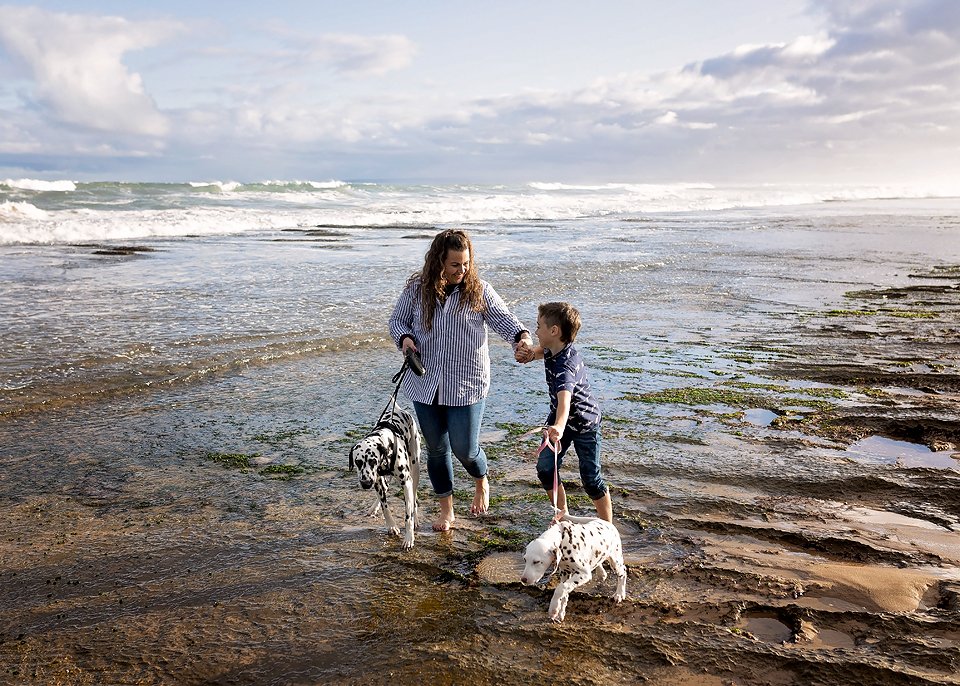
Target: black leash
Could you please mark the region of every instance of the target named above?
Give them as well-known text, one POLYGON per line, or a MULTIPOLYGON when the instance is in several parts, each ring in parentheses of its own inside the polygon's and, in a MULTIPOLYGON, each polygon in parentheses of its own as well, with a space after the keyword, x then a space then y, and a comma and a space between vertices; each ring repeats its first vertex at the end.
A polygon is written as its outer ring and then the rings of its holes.
POLYGON ((425 369, 417 352, 411 349, 405 354, 404 361, 400 369, 392 378, 392 382, 396 384, 390 399, 381 414, 374 431, 384 423, 383 418, 386 413, 387 408, 391 408, 390 421, 392 423, 398 393, 408 369, 412 369, 417 376, 423 376, 425 369))
MULTIPOLYGON (((398 393, 407 372, 410 368, 417 376, 421 376, 425 373, 425 369, 417 352, 413 350, 408 350, 401 368, 392 378, 392 382, 396 384, 393 392, 372 430, 367 434, 368 438, 384 428, 389 429, 393 438, 391 456, 388 464, 382 467, 377 471, 382 475, 390 474, 394 471, 398 455, 398 447, 397 436, 402 433, 402 429, 394 421, 398 393), (388 407, 391 411, 387 418, 388 407)), ((351 452, 350 466, 353 467, 353 457, 351 452)))

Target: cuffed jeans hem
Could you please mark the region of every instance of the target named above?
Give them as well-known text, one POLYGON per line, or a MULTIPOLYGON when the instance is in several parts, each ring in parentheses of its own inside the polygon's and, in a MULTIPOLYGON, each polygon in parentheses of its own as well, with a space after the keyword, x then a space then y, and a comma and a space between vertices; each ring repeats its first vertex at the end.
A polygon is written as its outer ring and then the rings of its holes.
POLYGON ((445 498, 453 495, 453 489, 448 492, 443 494, 436 493, 435 491, 435 496, 439 499, 445 498))
MULTIPOLYGON (((602 481, 598 484, 584 484, 581 474, 581 483, 586 494, 594 501, 601 499, 609 494, 609 488, 606 483, 602 481)), ((547 473, 538 473, 538 477, 542 486, 546 492, 550 493, 553 489, 554 476, 552 472, 547 473)))
POLYGON ((581 433, 574 433, 568 430, 561 437, 559 454, 555 457, 551 448, 544 447, 539 454, 537 464, 537 475, 544 489, 549 492, 553 490, 554 471, 562 466, 564 457, 572 443, 577 453, 579 464, 579 472, 584 491, 594 502, 608 494, 609 490, 602 475, 600 457, 601 436, 599 428, 581 433))
POLYGON ((592 500, 595 502, 605 497, 609 494, 609 486, 604 485, 602 494, 598 496, 594 497, 588 493, 592 500))

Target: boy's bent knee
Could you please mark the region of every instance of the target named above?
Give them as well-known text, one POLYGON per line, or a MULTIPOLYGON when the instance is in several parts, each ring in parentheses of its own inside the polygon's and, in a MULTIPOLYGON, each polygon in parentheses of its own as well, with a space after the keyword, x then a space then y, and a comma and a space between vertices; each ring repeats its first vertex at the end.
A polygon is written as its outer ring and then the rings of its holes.
POLYGON ((542 487, 548 492, 553 490, 554 480, 554 471, 542 471, 538 470, 537 475, 542 487))

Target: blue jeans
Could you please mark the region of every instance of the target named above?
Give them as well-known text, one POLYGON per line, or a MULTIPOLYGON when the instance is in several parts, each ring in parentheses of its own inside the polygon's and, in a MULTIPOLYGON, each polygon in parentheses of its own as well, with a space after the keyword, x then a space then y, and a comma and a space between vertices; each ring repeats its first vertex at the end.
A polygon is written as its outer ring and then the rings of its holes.
POLYGON ((453 468, 451 451, 474 479, 483 478, 487 472, 487 458, 479 443, 479 434, 486 400, 481 400, 475 404, 459 407, 413 402, 421 432, 426 442, 428 474, 435 494, 442 498, 453 494, 453 468))
MULTIPOLYGON (((579 460, 579 470, 584 491, 595 501, 607 495, 607 487, 601 473, 600 458, 600 427, 594 430, 581 433, 575 433, 565 430, 560 442, 560 450, 557 457, 557 470, 562 464, 562 459, 572 443, 579 460)), ((554 453, 551 447, 547 446, 540 451, 537 463, 537 472, 540 482, 548 492, 553 490, 554 476, 554 453)))

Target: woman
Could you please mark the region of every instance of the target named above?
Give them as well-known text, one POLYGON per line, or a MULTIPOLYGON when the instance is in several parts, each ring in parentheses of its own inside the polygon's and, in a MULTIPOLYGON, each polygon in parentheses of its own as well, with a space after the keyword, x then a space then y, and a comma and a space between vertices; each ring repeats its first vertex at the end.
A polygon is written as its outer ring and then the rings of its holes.
POLYGON ((402 386, 404 394, 413 403, 427 447, 428 474, 440 507, 439 517, 432 523, 435 531, 448 531, 454 523, 452 452, 475 480, 475 494, 470 510, 473 515, 483 515, 490 506, 486 456, 479 444, 479 433, 490 382, 490 367, 487 326, 516 347, 520 340, 532 346, 532 338, 490 285, 478 277, 471 240, 463 230, 446 230, 436 235, 425 257, 423 267, 409 278, 390 319, 390 333, 404 356, 411 349, 418 352, 427 371, 421 378, 407 373, 402 386))

